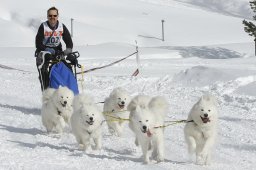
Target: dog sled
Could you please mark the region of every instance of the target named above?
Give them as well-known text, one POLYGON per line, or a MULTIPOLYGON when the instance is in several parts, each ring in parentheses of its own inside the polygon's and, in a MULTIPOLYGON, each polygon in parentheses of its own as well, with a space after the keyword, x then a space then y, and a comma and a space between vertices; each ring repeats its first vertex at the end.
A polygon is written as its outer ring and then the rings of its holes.
POLYGON ((36 61, 37 67, 39 74, 39 78, 41 86, 41 90, 43 91, 49 87, 57 89, 60 86, 65 86, 67 87, 75 93, 73 94, 77 94, 79 93, 78 88, 78 86, 76 74, 76 67, 81 68, 81 64, 78 64, 78 60, 77 60, 80 55, 78 51, 70 53, 66 56, 65 57, 64 52, 60 52, 53 56, 50 52, 46 51, 41 51, 37 56, 36 61))

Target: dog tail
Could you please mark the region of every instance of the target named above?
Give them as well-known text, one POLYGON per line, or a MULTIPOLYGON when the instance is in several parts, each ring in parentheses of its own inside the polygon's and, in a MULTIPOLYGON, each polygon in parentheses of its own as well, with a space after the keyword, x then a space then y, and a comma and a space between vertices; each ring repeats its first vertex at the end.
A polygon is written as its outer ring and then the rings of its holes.
POLYGON ((43 91, 42 96, 42 101, 43 103, 49 101, 49 100, 55 91, 55 89, 51 88, 47 88, 47 89, 43 91))
POLYGON ((74 98, 73 103, 74 110, 78 110, 82 107, 84 106, 93 105, 95 104, 93 98, 90 96, 86 94, 78 94, 80 95, 76 95, 74 98))
POLYGON ((127 108, 129 111, 135 110, 138 105, 140 108, 147 108, 151 98, 149 96, 143 95, 138 95, 132 99, 127 108))
POLYGON ((165 98, 161 96, 155 96, 157 97, 153 97, 149 103, 149 108, 150 108, 157 111, 158 112, 162 113, 165 116, 166 113, 169 105, 165 98))

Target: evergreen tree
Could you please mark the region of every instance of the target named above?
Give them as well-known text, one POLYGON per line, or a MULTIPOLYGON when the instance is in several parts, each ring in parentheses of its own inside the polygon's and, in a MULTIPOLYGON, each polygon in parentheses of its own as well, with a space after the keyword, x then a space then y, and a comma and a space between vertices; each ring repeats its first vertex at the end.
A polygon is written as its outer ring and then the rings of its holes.
MULTIPOLYGON (((254 24, 251 22, 249 22, 245 20, 243 20, 243 24, 245 25, 244 29, 246 33, 247 32, 249 35, 254 37, 254 41, 256 42, 256 28, 255 24, 254 24)), ((250 4, 250 6, 254 13, 256 13, 256 0, 253 0, 249 2, 250 4)), ((256 15, 254 15, 253 18, 253 20, 256 20, 256 15)))

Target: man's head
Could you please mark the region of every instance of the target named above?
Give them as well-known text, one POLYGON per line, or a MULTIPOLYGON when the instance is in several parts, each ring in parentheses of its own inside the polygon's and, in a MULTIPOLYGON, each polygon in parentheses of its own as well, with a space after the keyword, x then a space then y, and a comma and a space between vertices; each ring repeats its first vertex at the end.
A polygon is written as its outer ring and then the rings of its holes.
POLYGON ((47 10, 47 15, 48 21, 53 28, 57 23, 58 19, 58 15, 59 15, 58 13, 58 9, 56 7, 52 7, 47 10))

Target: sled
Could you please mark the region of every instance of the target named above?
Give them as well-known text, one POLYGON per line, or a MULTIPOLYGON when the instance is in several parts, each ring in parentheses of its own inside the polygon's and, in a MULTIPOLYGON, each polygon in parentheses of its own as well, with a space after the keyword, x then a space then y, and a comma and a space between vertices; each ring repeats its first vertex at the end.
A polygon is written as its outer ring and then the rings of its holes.
POLYGON ((78 86, 76 74, 76 67, 80 68, 81 67, 78 63, 78 62, 77 58, 80 56, 79 52, 73 52, 65 56, 63 52, 61 52, 54 56, 50 53, 46 51, 42 51, 38 54, 37 61, 37 67, 39 74, 39 78, 41 86, 42 91, 43 91, 49 87, 57 89, 60 86, 65 86, 67 87, 75 93, 73 94, 77 94, 79 93, 78 88, 78 86))

